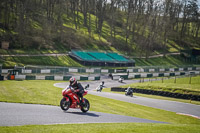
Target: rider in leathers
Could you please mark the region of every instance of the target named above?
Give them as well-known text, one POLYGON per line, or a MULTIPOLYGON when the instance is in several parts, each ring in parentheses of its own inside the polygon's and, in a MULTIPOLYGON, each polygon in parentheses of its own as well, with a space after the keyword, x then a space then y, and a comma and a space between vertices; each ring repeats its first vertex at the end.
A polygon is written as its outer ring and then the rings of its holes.
POLYGON ((80 103, 82 104, 83 100, 82 102, 83 98, 84 89, 83 86, 79 83, 78 83, 76 79, 72 77, 71 79, 70 77, 69 83, 70 81, 70 85, 73 89, 74 88, 76 94, 77 92, 77 94, 79 98, 80 103))

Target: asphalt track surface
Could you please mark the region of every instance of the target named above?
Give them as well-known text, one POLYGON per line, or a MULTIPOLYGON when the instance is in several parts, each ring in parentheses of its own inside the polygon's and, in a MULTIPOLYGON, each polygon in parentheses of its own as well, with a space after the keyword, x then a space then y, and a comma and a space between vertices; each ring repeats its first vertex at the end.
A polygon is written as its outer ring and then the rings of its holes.
POLYGON ((119 115, 103 113, 91 111, 86 112, 88 113, 83 113, 78 109, 69 109, 69 110, 65 112, 60 109, 60 107, 56 106, 41 105, 29 104, 9 103, 6 103, 0 102, 0 126, 11 126, 32 125, 39 125, 60 124, 64 124, 85 123, 125 123, 129 122, 144 123, 164 123, 162 122, 144 119, 133 117, 119 115))

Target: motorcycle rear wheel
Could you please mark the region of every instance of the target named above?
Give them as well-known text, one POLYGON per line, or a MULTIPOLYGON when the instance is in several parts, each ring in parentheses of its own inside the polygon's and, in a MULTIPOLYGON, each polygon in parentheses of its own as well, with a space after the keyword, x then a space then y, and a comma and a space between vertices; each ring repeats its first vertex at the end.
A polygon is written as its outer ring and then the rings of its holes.
POLYGON ((66 101, 66 98, 62 98, 60 102, 60 106, 62 110, 67 111, 69 109, 70 105, 70 101, 66 101))
POLYGON ((81 111, 85 113, 86 112, 89 110, 90 106, 90 104, 88 100, 84 98, 84 105, 81 106, 81 111))

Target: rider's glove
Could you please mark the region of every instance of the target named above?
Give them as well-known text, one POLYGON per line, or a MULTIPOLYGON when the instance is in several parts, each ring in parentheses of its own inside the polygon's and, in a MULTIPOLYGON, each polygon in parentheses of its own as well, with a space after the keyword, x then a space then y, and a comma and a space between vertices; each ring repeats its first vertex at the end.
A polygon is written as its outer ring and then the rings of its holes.
POLYGON ((74 92, 75 92, 75 89, 71 87, 71 91, 74 92))

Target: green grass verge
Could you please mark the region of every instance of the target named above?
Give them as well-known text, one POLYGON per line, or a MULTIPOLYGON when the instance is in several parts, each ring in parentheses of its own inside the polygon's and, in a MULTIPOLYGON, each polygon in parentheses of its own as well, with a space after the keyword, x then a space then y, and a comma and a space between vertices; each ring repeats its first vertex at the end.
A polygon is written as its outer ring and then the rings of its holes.
POLYGON ((71 132, 82 133, 130 133, 199 133, 200 126, 198 125, 182 125, 162 124, 156 124, 136 123, 108 123, 106 124, 100 123, 96 124, 79 124, 51 125, 36 125, 26 126, 6 127, 0 127, 1 133, 13 132, 33 133, 42 133, 46 132, 51 133, 61 133, 66 132, 73 133, 71 132))
MULTIPOLYGON (((66 125, 62 125, 30 126, 8 127, 0 127, 1 132, 10 132, 14 131, 19 132, 57 132, 66 131, 77 130, 77 127, 82 127, 80 132, 87 132, 91 131, 96 132, 139 132, 143 133, 148 132, 167 132, 167 131, 180 133, 188 131, 194 132, 198 132, 200 128, 200 120, 187 116, 177 115, 176 113, 162 110, 125 102, 115 100, 101 97, 88 94, 86 97, 90 102, 91 106, 91 111, 95 111, 116 114, 130 116, 160 121, 171 123, 169 124, 138 124, 134 123, 124 124, 120 123, 116 124, 84 124, 76 125, 78 124, 66 125)), ((0 81, 0 101, 9 102, 27 103, 42 104, 55 105, 59 105, 60 100, 62 97, 61 92, 62 88, 58 88, 53 86, 53 84, 62 81, 42 81, 34 80, 30 81, 27 80, 23 81, 0 81)))

